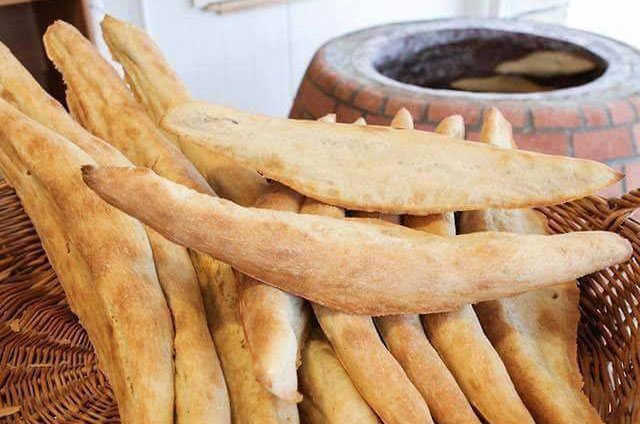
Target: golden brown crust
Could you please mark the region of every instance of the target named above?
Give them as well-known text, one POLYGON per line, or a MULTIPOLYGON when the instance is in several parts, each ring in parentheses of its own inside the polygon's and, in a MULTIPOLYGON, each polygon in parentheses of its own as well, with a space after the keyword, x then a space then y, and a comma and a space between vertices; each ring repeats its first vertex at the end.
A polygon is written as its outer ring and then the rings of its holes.
MULTIPOLYGON (((434 420, 440 424, 467 424, 480 423, 465 396, 453 376, 428 340, 418 315, 393 315, 377 318, 375 322, 387 347, 403 368, 412 382, 426 401, 434 420)), ((451 230, 455 233, 452 214, 405 218, 408 223, 421 227, 421 231, 432 231, 438 235, 450 235, 451 230), (442 227, 450 227, 442 231, 442 227)), ((462 120, 453 117, 445 119, 436 130, 444 135, 452 136, 460 133, 464 137, 464 124, 462 120)), ((413 129, 413 118, 406 109, 402 108, 393 119, 391 125, 397 128, 413 129)))
MULTIPOLYGON (((422 316, 423 324, 434 346, 455 377, 457 383, 480 416, 490 423, 532 423, 533 421, 518 395, 501 360, 482 331, 478 320, 471 306, 466 305, 460 309, 449 313, 422 316)), ((405 217, 405 223, 414 228, 440 235, 454 235, 456 231, 453 213, 441 215, 433 215, 429 217, 405 217)), ((446 135, 465 135, 464 121, 461 116, 451 116, 443 120, 435 130, 446 135)))
POLYGON ((381 424, 380 420, 359 393, 342 365, 335 352, 320 329, 316 328, 311 334, 302 351, 302 363, 299 371, 301 392, 305 395, 299 406, 301 417, 306 424, 340 424, 344 423, 365 424, 381 424))
POLYGON ((373 315, 400 313, 423 313, 455 309, 459 305, 511 295, 565 281, 626 260, 631 252, 630 244, 618 235, 608 232, 584 232, 547 236, 514 235, 505 233, 481 233, 451 237, 441 237, 395 226, 380 226, 321 217, 241 207, 231 202, 198 193, 164 179, 146 169, 88 168, 84 172, 85 181, 108 202, 137 217, 174 242, 208 253, 248 275, 289 292, 332 308, 373 315), (398 279, 393 291, 389 290, 388 277, 391 273, 398 279), (373 265, 370 260, 371 256, 378 259, 373 265))
POLYGON ((548 91, 553 89, 553 87, 543 86, 523 77, 507 75, 497 75, 497 76, 470 78, 462 78, 454 81, 449 85, 453 88, 460 90, 478 92, 514 93, 524 93, 548 91))
POLYGON ((319 323, 352 381, 362 396, 386 424, 421 423, 433 423, 427 405, 421 395, 411 382, 401 367, 384 345, 377 332, 371 317, 362 315, 354 315, 333 310, 314 303, 313 308, 319 323))
POLYGON ((592 61, 569 52, 544 50, 538 50, 518 59, 503 62, 496 66, 495 71, 502 74, 518 74, 531 76, 546 77, 561 75, 571 75, 586 72, 593 69, 595 65, 592 61))
POLYGON ((229 157, 312 198, 348 209, 399 214, 423 215, 458 210, 470 210, 491 207, 514 208, 556 204, 585 196, 620 180, 623 175, 598 162, 520 151, 510 151, 478 143, 451 139, 437 134, 413 130, 399 130, 386 127, 323 123, 314 121, 292 120, 263 116, 202 102, 194 102, 172 109, 162 121, 162 126, 185 142, 197 144, 229 157))
POLYGON ((114 60, 121 64, 125 70, 125 76, 137 99, 144 107, 154 121, 158 123, 169 108, 188 102, 191 98, 188 90, 171 67, 153 40, 141 29, 127 22, 119 20, 109 15, 105 15, 101 25, 104 40, 109 48, 114 60))
POLYGON ((425 400, 435 421, 440 424, 465 424, 480 423, 474 412, 455 379, 427 338, 418 315, 393 315, 376 318, 375 322, 387 347, 425 400))
MULTIPOLYGON (((204 180, 182 154, 166 139, 131 96, 123 82, 89 42, 68 24, 57 22, 48 29, 44 38, 47 49, 67 83, 67 97, 77 120, 96 135, 108 141, 138 165, 155 167, 156 172, 204 193, 215 195, 204 180)), ((175 380, 176 400, 176 420, 180 423, 230 422, 230 409, 226 385, 211 336, 208 330, 200 288, 189 254, 185 248, 170 242, 151 229, 147 229, 159 278, 173 316, 175 335, 174 343, 176 374, 175 380)), ((93 157, 98 163, 108 165, 117 154, 106 151, 93 157)))
MULTIPOLYGON (((242 276, 239 279, 239 309, 249 350, 253 359, 253 365, 257 380, 274 395, 291 402, 300 402, 301 396, 297 390, 298 384, 296 371, 305 330, 308 326, 311 311, 302 299, 291 295, 274 287, 266 285, 250 277, 242 276)), ((274 182, 269 190, 256 202, 256 207, 298 213, 302 202, 302 196, 288 188, 274 182)))
MULTIPOLYGON (((76 122, 66 111, 63 106, 50 96, 35 80, 29 73, 2 43, 0 43, 0 96, 27 116, 66 138, 74 143, 93 158, 109 156, 110 160, 108 164, 112 166, 130 166, 130 161, 107 143, 89 133, 76 122)), ((104 161, 101 165, 108 165, 104 161)))
MULTIPOLYGON (((337 355, 354 384, 367 402, 386 423, 433 423, 428 407, 399 364, 385 347, 378 334, 370 316, 347 314, 314 304, 313 308, 319 323, 333 346, 337 355), (385 381, 385 390, 380 390, 380 381, 385 381)), ((344 217, 344 210, 330 206, 322 206, 310 199, 302 205, 301 213, 314 213, 339 219, 344 217)), ((371 219, 377 224, 382 223, 394 225, 386 221, 371 219)), ((335 122, 335 118, 330 118, 327 122, 335 122)), ((394 218, 387 215, 388 220, 394 218)))
MULTIPOLYGON (((576 283, 572 282, 523 294, 515 297, 480 303, 475 308, 486 335, 500 355, 523 401, 537 422, 542 424, 571 423, 603 423, 597 413, 581 390, 583 382, 577 364, 577 348, 576 343, 579 314, 578 310, 579 292, 576 283)), ((460 229, 463 233, 477 231, 509 231, 524 234, 549 234, 546 219, 540 214, 532 210, 486 210, 462 213, 460 220, 460 229)), ((492 109, 486 116, 480 141, 505 146, 514 146, 510 125, 497 109, 492 109)))
POLYGON ((453 312, 422 316, 423 325, 432 344, 443 360, 479 416, 486 422, 512 424, 525 423, 534 424, 533 419, 520 399, 500 358, 485 335, 472 307, 467 305, 453 312))
POLYGON ((187 249, 170 242, 152 229, 146 228, 152 249, 158 277, 168 302, 173 318, 175 333, 174 343, 175 355, 175 394, 176 422, 189 424, 214 422, 219 423, 231 423, 229 399, 225 381, 213 341, 207 325, 203 301, 196 273, 187 249))
POLYGON ((67 87, 68 98, 72 99, 72 109, 85 128, 108 142, 122 152, 136 165, 150 168, 159 174, 181 184, 203 193, 213 195, 213 190, 184 155, 168 140, 147 115, 141 105, 137 103, 114 69, 98 52, 93 44, 79 33, 77 29, 63 21, 57 21, 48 28, 43 38, 45 48, 49 57, 63 76, 67 87))
MULTIPOLYGON (((107 15, 102 22, 103 36, 115 60, 123 66, 126 78, 132 90, 153 120, 158 123, 170 108, 184 103, 190 100, 190 95, 185 87, 151 38, 142 30, 129 23, 121 21, 107 15)), ((244 206, 252 206, 267 188, 267 182, 252 169, 240 166, 231 160, 192 143, 181 143, 171 137, 213 188, 217 194, 244 206)))
POLYGON ((114 390, 123 422, 133 423, 144 422, 173 423, 173 372, 172 345, 173 338, 170 315, 156 276, 148 240, 140 224, 107 205, 83 186, 79 169, 82 164, 96 164, 88 155, 64 138, 23 115, 4 101, 0 99, 0 162, 4 175, 16 189, 42 240, 43 244, 68 297, 71 307, 87 329, 98 356, 101 367, 106 372, 114 390))
MULTIPOLYGON (((237 312, 236 279, 230 267, 212 259, 208 255, 191 251, 191 257, 203 292, 209 327, 215 341, 231 401, 231 414, 234 422, 243 423, 251 423, 253 419, 259 418, 269 423, 295 423, 298 419, 295 405, 279 401, 271 395, 258 384, 251 369, 250 357, 244 345, 245 341, 237 312)), ((147 117, 136 113, 144 131, 134 128, 136 120, 120 121, 129 127, 129 133, 136 137, 129 139, 119 139, 122 148, 135 155, 138 160, 147 161, 160 151, 160 156, 177 160, 178 170, 188 168, 188 164, 181 155, 151 128, 147 117), (147 141, 145 136, 154 137, 150 146, 142 145, 147 141), (132 150, 126 143, 138 143, 137 150, 132 150)), ((182 181, 193 176, 192 182, 184 182, 212 195, 211 190, 202 186, 202 179, 190 172, 173 172, 173 160, 166 160, 161 168, 156 165, 155 169, 169 175, 174 179, 182 181)), ((77 116, 84 121, 88 112, 93 112, 93 118, 96 123, 95 129, 104 129, 100 122, 100 115, 95 112, 90 93, 83 93, 89 106, 85 112, 77 113, 78 107, 73 106, 77 116)), ((136 109, 135 102, 118 88, 119 81, 106 79, 112 83, 110 95, 117 96, 119 92, 120 102, 129 109, 136 109)), ((60 56, 68 61, 81 60, 74 55, 60 56)), ((72 105, 77 105, 76 96, 73 91, 69 91, 72 105)), ((86 81, 75 73, 74 83, 81 84, 86 81)), ((215 365, 215 355, 209 355, 209 366, 215 365)), ((86 45, 82 55, 89 55, 90 49, 86 45)), ((50 44, 55 44, 56 38, 50 34, 50 44)), ((122 120, 123 116, 117 116, 113 119, 122 120)), ((65 31, 61 36, 69 36, 65 31)), ((107 76, 109 71, 103 70, 107 76)))
POLYGON ((230 266, 214 259, 210 256, 199 252, 191 251, 192 259, 196 270, 203 294, 209 329, 214 339, 227 384, 231 406, 232 422, 240 424, 252 424, 256 422, 271 424, 295 424, 299 422, 298 412, 295 403, 283 400, 271 394, 258 383, 253 369, 251 356, 247 346, 238 309, 238 292, 236 274, 230 266))

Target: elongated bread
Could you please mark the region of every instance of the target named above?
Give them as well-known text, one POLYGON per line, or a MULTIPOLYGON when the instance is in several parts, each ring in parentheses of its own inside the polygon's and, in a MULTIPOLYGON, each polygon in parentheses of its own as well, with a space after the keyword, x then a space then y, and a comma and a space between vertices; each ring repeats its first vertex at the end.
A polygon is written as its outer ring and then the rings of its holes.
MULTIPOLYGON (((316 304, 312 304, 317 319, 352 381, 365 400, 386 424, 417 423, 433 423, 426 403, 398 363, 383 344, 370 316, 349 314, 338 311, 316 304), (381 389, 379 381, 385 381, 385 386, 381 389)), ((319 205, 317 201, 307 198, 301 209, 301 213, 313 213, 338 219, 344 218, 346 211, 337 207, 326 205, 319 205)), ((326 118, 325 122, 335 122, 335 116, 326 118)), ((370 222, 385 222, 368 218, 370 222)))
POLYGON ((545 50, 538 50, 518 59, 503 62, 496 66, 495 71, 501 74, 516 74, 543 77, 549 77, 561 75, 572 75, 590 71, 595 68, 595 64, 590 60, 569 52, 545 50))
MULTIPOLYGON (((154 125, 135 101, 113 69, 98 53, 94 46, 70 25, 59 21, 49 27, 44 37, 45 47, 66 81, 72 111, 82 111, 75 117, 85 127, 123 152, 137 165, 155 166, 156 171, 204 193, 213 193, 197 171, 154 125)), ((175 383, 176 421, 180 423, 230 422, 230 408, 226 386, 213 341, 208 330, 200 288, 190 256, 186 249, 167 240, 149 228, 147 232, 152 249, 158 276, 173 316, 175 335, 174 341, 176 374, 175 383)), ((100 164, 107 165, 119 156, 114 152, 103 152, 93 158, 100 164)))
POLYGON ((271 424, 295 424, 299 422, 298 412, 295 403, 283 400, 271 394, 256 380, 251 355, 248 349, 238 309, 238 286, 236 274, 230 266, 214 259, 210 256, 191 251, 203 294, 210 331, 214 339, 228 387, 232 413, 232 422, 240 424, 264 423, 271 424))
MULTIPOLYGON (((242 334, 237 334, 236 299, 227 293, 236 283, 235 278, 226 265, 218 264, 205 254, 193 252, 191 256, 193 263, 182 263, 183 267, 195 267, 200 281, 205 285, 205 295, 216 297, 217 301, 209 299, 208 305, 216 304, 214 312, 209 306, 208 314, 218 329, 213 334, 229 391, 228 397, 213 345, 206 329, 204 310, 193 303, 199 294, 197 281, 183 280, 181 286, 167 292, 175 296, 177 306, 183 306, 180 311, 173 310, 185 336, 175 340, 182 343, 180 351, 176 344, 177 368, 186 372, 178 376, 177 383, 181 383, 182 403, 179 396, 175 401, 186 406, 178 410, 190 415, 178 415, 178 420, 191 423, 201 419, 205 422, 229 422, 229 396, 231 400, 231 413, 234 422, 249 422, 258 416, 270 423, 284 422, 297 423, 297 412, 295 406, 281 404, 259 386, 251 370, 243 371, 237 364, 250 366, 249 362, 242 362, 247 350, 243 346, 242 334), (235 313, 225 315, 225 308, 235 313), (184 352, 183 359, 177 355, 184 352)), ((88 41, 67 24, 58 22, 49 28, 44 38, 48 52, 64 75, 73 104, 79 104, 81 113, 75 113, 91 130, 107 139, 124 152, 137 164, 151 166, 157 172, 173 180, 209 195, 215 194, 187 159, 161 133, 127 91, 124 84, 88 41), (105 105, 103 98, 108 98, 109 103, 105 105)), ((166 262, 183 259, 187 251, 163 255, 166 262)), ((153 238, 161 251, 167 251, 172 243, 153 238)))
MULTIPOLYGON (((109 48, 114 59, 123 66, 127 82, 137 98, 155 123, 159 123, 169 109, 191 100, 189 92, 166 60, 154 41, 142 30, 129 23, 119 20, 107 15, 102 22, 103 37, 109 48)), ((252 206, 267 188, 267 181, 252 169, 241 166, 228 158, 192 143, 181 143, 172 136, 172 139, 206 179, 217 194, 244 206, 252 206)))
POLYGON ((167 240, 152 229, 147 229, 159 280, 166 296, 173 318, 175 333, 174 345, 175 353, 175 393, 176 423, 194 424, 199 423, 231 423, 229 399, 226 384, 212 338, 207 325, 203 301, 197 277, 189 253, 186 249, 167 240))
MULTIPOLYGON (((500 355, 520 396, 538 424, 603 423, 596 411, 582 392, 582 378, 578 368, 576 339, 579 316, 578 308, 579 292, 575 280, 565 284, 530 292, 515 297, 480 303, 475 308, 485 333, 500 355)), ((460 220, 460 232, 485 231, 509 231, 525 234, 545 234, 549 233, 545 217, 533 210, 486 210, 462 213, 460 220)), ((507 148, 514 145, 510 126, 497 109, 492 109, 486 116, 481 141, 507 148)))
POLYGON ((111 156, 110 166, 130 166, 130 161, 107 143, 89 133, 76 122, 66 111, 63 106, 50 96, 37 82, 32 76, 12 54, 4 44, 0 43, 0 96, 27 116, 59 134, 76 144, 93 158, 111 156))
POLYGON ((228 201, 201 194, 160 177, 148 169, 97 168, 89 166, 84 169, 85 182, 110 203, 146 223, 174 242, 211 255, 250 276, 294 294, 335 309, 372 315, 403 313, 423 313, 451 310, 461 305, 515 294, 541 287, 554 285, 626 260, 631 255, 631 247, 628 241, 611 232, 586 232, 547 236, 482 233, 451 237, 439 237, 397 226, 385 227, 316 216, 300 215, 287 212, 245 208, 228 201), (389 288, 389 274, 395 277, 393 288, 389 288), (370 257, 378 258, 372 264, 370 257))
MULTIPOLYGON (((301 298, 289 294, 272 286, 266 285, 250 277, 242 276, 239 280, 239 307, 243 325, 257 380, 276 396, 291 402, 298 402, 302 399, 298 392, 297 367, 304 334, 309 322, 310 310, 301 298)), ((298 213, 302 202, 302 196, 288 188, 275 182, 266 193, 256 202, 256 207, 298 213)))
POLYGON ((462 78, 454 81, 449 85, 453 88, 460 90, 478 92, 516 93, 524 93, 546 91, 552 90, 554 87, 543 86, 538 84, 523 77, 507 75, 497 75, 497 76, 470 78, 462 78))
POLYGON ((299 370, 300 384, 304 397, 299 405, 301 417, 306 424, 340 424, 344 423, 363 424, 379 424, 380 420, 361 396, 343 367, 334 350, 320 329, 316 329, 311 334, 302 351, 302 362, 299 370))
POLYGON ((57 21, 47 29, 43 39, 47 54, 57 68, 62 74, 65 81, 72 113, 90 132, 105 140, 124 154, 136 165, 150 168, 159 174, 181 184, 203 193, 213 195, 213 191, 189 160, 171 143, 146 114, 141 105, 137 103, 114 69, 98 52, 94 45, 88 40, 74 27, 62 21, 57 21))
POLYGON ((180 138, 182 144, 197 144, 229 157, 312 198, 349 209, 376 212, 422 215, 459 210, 470 210, 490 207, 513 208, 555 204, 585 196, 620 180, 623 176, 602 163, 584 160, 502 149, 480 143, 452 139, 433 133, 376 126, 361 126, 267 117, 203 102, 193 102, 172 109, 162 121, 162 126, 180 138))
POLYGON ((42 241, 46 252, 65 290, 71 307, 84 325, 95 348, 100 365, 107 375, 115 394, 121 418, 124 423, 152 422, 173 423, 173 335, 170 315, 158 281, 147 236, 139 223, 107 205, 83 185, 79 170, 80 165, 97 163, 79 148, 57 134, 27 117, 0 99, 0 165, 4 175, 16 190, 42 241))
POLYGON ((381 341, 371 317, 346 313, 330 309, 318 304, 313 304, 314 311, 323 330, 354 384, 365 400, 386 424, 419 423, 433 423, 428 407, 421 395, 411 382, 401 367, 381 341))
MULTIPOLYGON (((422 321, 432 343, 454 376, 458 384, 479 415, 487 422, 499 424, 533 423, 533 419, 520 398, 499 356, 483 332, 477 317, 469 304, 458 310, 447 313, 422 316, 422 321)), ((454 217, 452 213, 431 217, 406 217, 405 224, 413 228, 442 235, 452 235, 456 233, 454 217)), ((440 123, 436 131, 441 132, 464 133, 464 124, 461 116, 447 118, 440 123)))
MULTIPOLYGON (((418 315, 392 315, 376 318, 375 322, 387 347, 403 368, 412 382, 426 401, 435 421, 440 424, 467 424, 480 423, 469 403, 453 376, 428 340, 418 315)), ((435 130, 441 134, 454 137, 458 135, 464 136, 464 124, 460 116, 446 118, 435 130)), ((391 123, 391 127, 413 129, 413 118, 406 109, 402 108, 396 115, 391 123)), ((415 217, 413 223, 427 225, 438 221, 443 223, 442 227, 448 227, 444 223, 451 222, 452 214, 427 217, 415 217), (427 221, 427 223, 414 221, 427 221)), ((438 235, 452 235, 447 232, 433 232, 438 235)), ((440 228, 434 225, 432 229, 440 228)))

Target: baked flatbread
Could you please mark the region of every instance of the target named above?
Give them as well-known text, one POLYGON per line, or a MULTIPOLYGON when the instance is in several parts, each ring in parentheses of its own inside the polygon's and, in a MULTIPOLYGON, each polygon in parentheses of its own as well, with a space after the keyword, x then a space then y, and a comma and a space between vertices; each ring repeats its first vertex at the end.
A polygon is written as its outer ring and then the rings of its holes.
POLYGON ((519 59, 502 62, 496 67, 495 72, 502 74, 516 74, 540 77, 549 77, 563 75, 571 75, 578 74, 590 71, 594 69, 595 65, 592 61, 585 58, 569 52, 561 51, 540 50, 531 53, 519 59))
POLYGON ((343 367, 334 350, 320 329, 316 329, 311 334, 302 351, 302 362, 299 372, 301 389, 305 395, 299 406, 301 417, 306 424, 340 424, 344 423, 365 424, 380 424, 381 422, 373 411, 361 396, 343 367))
MULTIPOLYGON (((301 396, 298 392, 297 367, 299 362, 301 348, 308 328, 311 310, 307 304, 300 298, 246 276, 241 276, 239 280, 239 309, 249 350, 252 355, 257 380, 274 395, 291 402, 300 402, 301 396)), ((273 183, 269 190, 259 199, 255 206, 260 208, 293 212, 299 212, 303 197, 292 190, 277 183, 273 183)))
POLYGON ((84 167, 85 182, 111 204, 138 218, 174 242, 211 255, 256 279, 328 307, 361 314, 378 315, 401 313, 424 313, 452 310, 462 305, 516 294, 573 279, 628 259, 631 253, 630 242, 611 232, 584 232, 547 236, 500 233, 481 233, 450 237, 435 236, 397 226, 381 226, 330 218, 242 207, 231 202, 199 193, 158 176, 148 169, 98 168, 84 167), (394 286, 389 286, 389 275, 394 275, 394 286))
POLYGON ((312 198, 348 209, 385 213, 422 215, 460 210, 471 210, 491 207, 514 208, 556 204, 585 196, 619 181, 623 175, 601 163, 579 159, 502 149, 484 144, 452 139, 434 133, 377 126, 362 126, 268 117, 202 102, 194 102, 172 109, 163 120, 162 126, 179 137, 182 144, 196 144, 233 159, 312 198))
POLYGON ((455 89, 476 92, 514 93, 523 93, 538 92, 552 90, 553 88, 540 85, 533 82, 523 77, 506 75, 497 75, 499 76, 471 78, 464 78, 453 81, 450 86, 455 89))

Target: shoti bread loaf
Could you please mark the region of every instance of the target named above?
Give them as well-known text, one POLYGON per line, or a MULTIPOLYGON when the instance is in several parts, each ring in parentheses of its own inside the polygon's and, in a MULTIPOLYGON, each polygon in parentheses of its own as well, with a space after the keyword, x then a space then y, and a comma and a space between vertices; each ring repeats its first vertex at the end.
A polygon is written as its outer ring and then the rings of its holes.
POLYGON ((97 168, 89 166, 84 169, 85 182, 108 202, 146 223, 172 241, 210 255, 261 281, 328 307, 355 313, 378 315, 401 313, 425 313, 452 310, 461 305, 508 296, 564 282, 626 260, 632 254, 629 241, 611 232, 584 232, 545 236, 487 232, 451 237, 442 237, 396 226, 380 226, 325 217, 241 207, 229 201, 202 194, 165 179, 146 169, 97 168), (394 275, 393 286, 389 282, 389 275, 394 275))

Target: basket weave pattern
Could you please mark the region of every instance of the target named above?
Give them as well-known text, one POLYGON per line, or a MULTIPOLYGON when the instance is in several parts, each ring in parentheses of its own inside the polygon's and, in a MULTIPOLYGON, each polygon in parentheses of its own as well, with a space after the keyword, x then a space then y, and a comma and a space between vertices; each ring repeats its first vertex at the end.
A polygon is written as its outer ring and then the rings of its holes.
MULTIPOLYGON (((0 182, 0 422, 19 423, 81 422, 94 423, 119 423, 117 407, 106 379, 97 366, 96 359, 86 333, 68 306, 62 289, 40 243, 39 239, 15 192, 4 182, 0 182)), ((582 278, 579 282, 581 293, 581 318, 578 337, 578 359, 585 383, 585 391, 593 404, 608 424, 634 423, 640 419, 640 401, 638 387, 640 363, 638 320, 640 316, 640 224, 628 216, 640 205, 640 189, 619 198, 606 201, 599 197, 590 197, 565 204, 539 209, 548 217, 551 230, 556 233, 586 230, 613 230, 633 242, 634 250, 632 259, 626 263, 582 278)))

